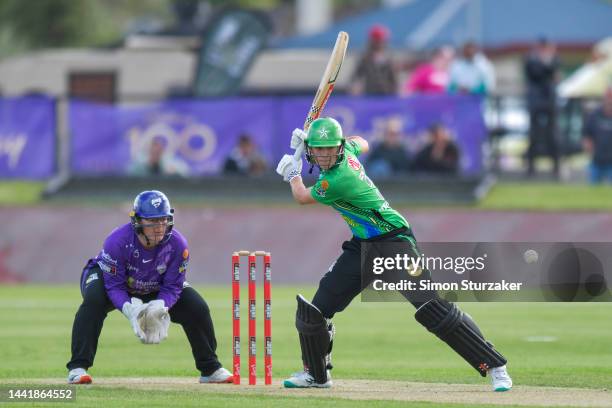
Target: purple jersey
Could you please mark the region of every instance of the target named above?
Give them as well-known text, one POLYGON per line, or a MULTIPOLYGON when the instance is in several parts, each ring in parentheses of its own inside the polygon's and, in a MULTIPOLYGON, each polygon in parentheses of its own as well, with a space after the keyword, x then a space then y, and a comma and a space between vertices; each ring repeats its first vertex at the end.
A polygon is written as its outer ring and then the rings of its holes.
POLYGON ((181 233, 174 228, 169 238, 151 249, 144 248, 140 242, 132 226, 128 223, 114 230, 107 238, 100 253, 87 264, 91 266, 98 265, 104 273, 104 282, 107 293, 114 306, 121 311, 124 302, 130 302, 130 294, 141 295, 159 291, 157 298, 164 300, 166 306, 170 308, 175 304, 182 290, 189 257, 187 242, 181 233))

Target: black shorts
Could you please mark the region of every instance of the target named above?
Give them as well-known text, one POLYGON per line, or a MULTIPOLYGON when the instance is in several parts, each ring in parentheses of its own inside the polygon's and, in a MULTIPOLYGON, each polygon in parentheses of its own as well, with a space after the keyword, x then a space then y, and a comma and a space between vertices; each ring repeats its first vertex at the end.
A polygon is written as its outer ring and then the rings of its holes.
MULTIPOLYGON (((312 303, 319 308, 325 318, 332 318, 336 313, 344 310, 358 294, 372 282, 362 281, 361 266, 361 243, 374 241, 395 242, 410 241, 409 250, 412 256, 417 256, 420 252, 413 234, 409 228, 401 228, 383 235, 366 240, 353 237, 350 241, 345 241, 342 245, 343 252, 339 257, 330 267, 328 271, 320 280, 318 289, 314 296, 312 303)), ((420 296, 418 301, 410 298, 409 294, 402 293, 416 308, 424 303, 423 296, 420 296)), ((437 296, 434 292, 423 295, 428 300, 437 296)), ((424 271, 420 278, 430 279, 429 271, 424 271)))

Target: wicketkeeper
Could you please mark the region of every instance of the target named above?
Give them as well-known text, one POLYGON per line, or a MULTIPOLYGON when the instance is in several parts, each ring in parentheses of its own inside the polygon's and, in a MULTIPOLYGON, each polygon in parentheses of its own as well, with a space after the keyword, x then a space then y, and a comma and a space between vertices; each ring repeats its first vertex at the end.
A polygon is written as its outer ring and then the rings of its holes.
POLYGON ((187 241, 179 231, 174 228, 174 211, 167 197, 161 191, 144 191, 136 197, 131 214, 131 222, 115 229, 107 238, 100 253, 94 258, 89 260, 82 273, 80 285, 83 301, 76 314, 72 331, 71 360, 67 363, 69 384, 87 384, 92 382, 92 377, 85 371, 92 366, 104 320, 110 311, 117 309, 125 315, 138 339, 144 344, 158 344, 167 337, 170 321, 182 325, 190 344, 196 367, 201 373, 199 381, 203 383, 232 383, 232 374, 220 364, 215 352, 217 344, 213 324, 208 305, 198 293, 185 279, 189 258, 187 241))
MULTIPOLYGON (((331 352, 335 330, 331 320, 336 313, 344 310, 363 289, 361 278, 361 242, 404 242, 410 257, 418 258, 420 254, 415 238, 408 223, 403 216, 391 207, 367 175, 357 157, 369 150, 368 142, 359 136, 344 137, 339 123, 331 118, 319 118, 312 123, 307 134, 299 128, 293 131, 291 142, 291 149, 305 149, 307 162, 320 168, 320 175, 315 185, 307 188, 301 179, 302 159, 296 160, 290 155, 285 155, 278 164, 277 171, 290 186, 294 199, 301 204, 319 203, 330 206, 340 213, 352 231, 353 237, 342 245, 343 252, 321 280, 311 303, 298 294, 297 300, 296 325, 299 335, 304 371, 294 374, 283 383, 286 388, 331 387, 331 352)), ((507 392, 513 385, 506 369, 506 360, 485 338, 472 318, 458 309, 456 305, 440 298, 435 291, 419 293, 418 298, 403 294, 417 308, 415 319, 452 348, 483 376, 490 375, 494 390, 507 392)), ((419 279, 432 279, 429 271, 424 270, 419 279)))

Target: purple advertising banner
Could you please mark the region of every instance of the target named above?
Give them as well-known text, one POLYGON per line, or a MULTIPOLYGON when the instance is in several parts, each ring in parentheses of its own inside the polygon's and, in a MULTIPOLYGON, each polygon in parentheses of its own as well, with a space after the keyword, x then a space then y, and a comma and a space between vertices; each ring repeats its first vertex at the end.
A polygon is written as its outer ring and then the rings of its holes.
POLYGON ((270 166, 275 158, 274 138, 276 134, 274 108, 278 102, 271 98, 242 98, 212 101, 180 100, 166 101, 157 105, 135 106, 123 106, 101 105, 80 101, 72 101, 70 105, 70 126, 72 138, 72 172, 79 174, 128 174, 141 175, 149 156, 157 154, 152 149, 152 141, 159 142, 169 168, 181 175, 217 174, 222 170, 226 158, 232 154, 241 135, 249 135, 270 166))
POLYGON ((0 178, 5 179, 19 178, 24 179, 44 179, 52 176, 55 169, 55 112, 53 99, 42 96, 30 96, 26 97, 0 99, 0 178))
MULTIPOLYGON (((401 136, 404 146, 410 155, 414 155, 427 142, 427 129, 434 124, 442 124, 449 129, 451 137, 458 146, 460 154, 460 170, 463 175, 477 174, 483 170, 482 155, 482 145, 486 138, 486 128, 482 112, 482 101, 479 97, 460 95, 419 95, 408 98, 378 97, 359 98, 343 96, 337 96, 330 98, 323 115, 334 117, 341 123, 344 135, 360 135, 370 142, 372 147, 381 141, 385 128, 390 120, 397 121, 401 129, 401 136)), ((291 98, 284 101, 281 112, 282 124, 280 129, 282 134, 290 134, 296 124, 302 124, 311 102, 311 98, 291 98)))
MULTIPOLYGON (((271 170, 283 153, 289 153, 289 142, 292 129, 302 126, 312 99, 307 97, 265 97, 261 98, 235 98, 209 101, 193 100, 172 100, 153 105, 117 106, 103 105, 73 100, 70 105, 70 127, 72 138, 72 172, 83 175, 128 174, 139 175, 149 159, 156 154, 163 155, 169 168, 182 175, 209 175, 222 173, 226 159, 234 154, 241 135, 249 135, 271 170), (153 141, 160 146, 156 153, 153 141)), ((338 96, 331 99, 325 110, 325 115, 337 118, 343 126, 345 135, 359 134, 374 144, 378 143, 389 119, 401 123, 402 138, 408 152, 414 153, 425 143, 427 127, 440 122, 448 127, 459 148, 461 157, 460 169, 462 174, 476 174, 482 171, 481 147, 487 133, 482 116, 480 99, 466 96, 419 96, 408 98, 359 98, 338 96)))

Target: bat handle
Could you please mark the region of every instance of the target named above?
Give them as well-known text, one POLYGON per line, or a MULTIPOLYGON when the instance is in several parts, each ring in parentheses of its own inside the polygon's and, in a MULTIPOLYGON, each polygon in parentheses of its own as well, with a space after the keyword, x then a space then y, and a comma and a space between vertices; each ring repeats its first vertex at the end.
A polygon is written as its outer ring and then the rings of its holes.
POLYGON ((304 151, 304 145, 302 144, 301 146, 296 149, 294 155, 293 154, 293 159, 296 161, 300 160, 304 151))

